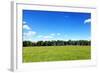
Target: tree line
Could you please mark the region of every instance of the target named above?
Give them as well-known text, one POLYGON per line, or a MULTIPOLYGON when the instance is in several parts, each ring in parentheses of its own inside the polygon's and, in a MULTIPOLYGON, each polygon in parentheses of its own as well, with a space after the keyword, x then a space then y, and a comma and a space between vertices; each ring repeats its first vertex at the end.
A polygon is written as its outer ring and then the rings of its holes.
POLYGON ((35 42, 27 41, 23 41, 23 45, 24 47, 31 46, 61 46, 74 45, 79 45, 82 46, 80 45, 85 46, 91 45, 91 41, 85 40, 70 40, 66 41, 60 40, 55 41, 57 40, 53 40, 51 41, 41 41, 35 42))

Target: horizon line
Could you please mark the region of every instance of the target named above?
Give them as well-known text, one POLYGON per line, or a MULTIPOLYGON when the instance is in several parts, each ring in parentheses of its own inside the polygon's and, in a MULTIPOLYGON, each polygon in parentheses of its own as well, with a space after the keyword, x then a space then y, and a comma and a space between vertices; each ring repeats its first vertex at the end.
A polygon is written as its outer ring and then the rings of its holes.
MULTIPOLYGON (((73 40, 69 39, 69 40, 40 40, 37 41, 25 40, 22 41, 29 41, 33 42, 44 41, 67 41, 71 40, 72 41, 80 41, 82 39, 78 40, 73 40)), ((87 39, 83 40, 84 41, 92 41, 90 40, 85 40, 87 39)))

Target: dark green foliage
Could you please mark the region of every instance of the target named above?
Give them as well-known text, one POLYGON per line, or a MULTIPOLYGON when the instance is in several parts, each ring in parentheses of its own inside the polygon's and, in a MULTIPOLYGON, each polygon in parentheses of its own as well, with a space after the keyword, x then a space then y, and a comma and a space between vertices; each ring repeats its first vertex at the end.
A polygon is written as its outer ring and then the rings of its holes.
POLYGON ((33 42, 29 41, 23 41, 23 46, 33 46, 33 42))
POLYGON ((67 40, 69 41, 58 40, 56 41, 54 40, 50 41, 41 41, 35 42, 27 41, 23 41, 23 45, 24 47, 27 46, 61 46, 74 45, 81 45, 79 46, 83 45, 81 46, 91 45, 91 41, 83 40, 67 40))

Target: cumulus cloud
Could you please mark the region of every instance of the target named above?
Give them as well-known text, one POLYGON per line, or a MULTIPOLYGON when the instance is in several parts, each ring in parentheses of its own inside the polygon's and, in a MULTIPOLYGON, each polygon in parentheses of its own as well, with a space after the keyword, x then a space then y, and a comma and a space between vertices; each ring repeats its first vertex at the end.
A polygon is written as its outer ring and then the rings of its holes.
POLYGON ((57 33, 57 35, 62 35, 59 33, 57 33))
POLYGON ((27 30, 31 30, 31 28, 28 24, 27 26, 27 22, 25 21, 22 22, 23 26, 23 29, 27 30))
POLYGON ((56 34, 51 34, 49 35, 54 36, 56 34))
POLYGON ((29 27, 29 26, 25 24, 24 26, 23 24, 23 29, 30 30, 32 29, 29 27))
POLYGON ((30 37, 31 36, 35 36, 36 34, 36 32, 34 31, 27 31, 29 32, 24 32, 23 35, 26 36, 30 37))
POLYGON ((45 35, 39 35, 36 37, 43 39, 47 39, 45 40, 49 39, 47 40, 51 39, 54 39, 55 35, 56 37, 62 34, 58 33, 51 33, 53 34, 45 35))
POLYGON ((41 35, 36 36, 39 38, 40 38, 44 37, 41 35))
POLYGON ((23 21, 22 24, 26 24, 26 21, 23 21))
POLYGON ((42 38, 49 39, 54 38, 51 36, 45 36, 42 38))
POLYGON ((92 22, 91 21, 91 19, 89 18, 85 20, 84 23, 84 24, 92 22))

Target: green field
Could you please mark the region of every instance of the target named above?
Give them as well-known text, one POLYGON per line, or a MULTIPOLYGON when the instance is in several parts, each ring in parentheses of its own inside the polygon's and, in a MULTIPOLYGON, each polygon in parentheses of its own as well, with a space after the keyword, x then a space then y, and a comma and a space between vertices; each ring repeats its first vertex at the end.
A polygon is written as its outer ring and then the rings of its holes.
POLYGON ((23 57, 23 62, 38 62, 53 61, 57 61, 72 60, 82 60, 91 59, 91 47, 89 46, 36 46, 32 47, 23 47, 23 55, 22 53, 23 57))

